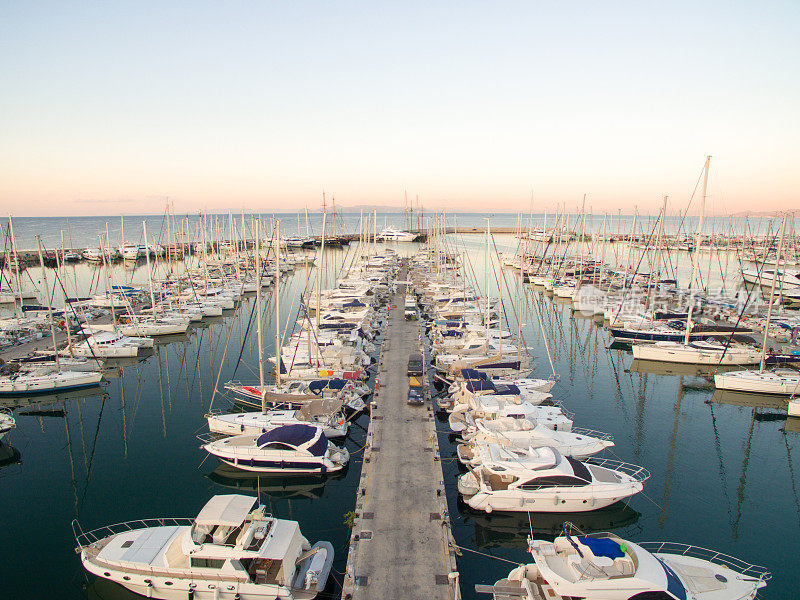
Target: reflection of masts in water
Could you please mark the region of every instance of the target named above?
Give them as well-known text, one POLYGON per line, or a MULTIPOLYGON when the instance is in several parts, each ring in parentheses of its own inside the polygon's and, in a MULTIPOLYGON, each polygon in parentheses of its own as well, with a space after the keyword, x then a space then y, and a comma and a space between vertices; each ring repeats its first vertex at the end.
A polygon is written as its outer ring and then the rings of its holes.
POLYGON ((713 402, 709 402, 712 419, 712 428, 714 432, 714 443, 719 461, 719 471, 721 478, 723 494, 725 496, 729 522, 732 526, 733 518, 731 512, 731 502, 728 494, 727 475, 724 462, 722 455, 722 450, 719 433, 714 412, 714 406, 713 402))
POLYGON ((737 489, 737 502, 736 515, 734 519, 732 531, 734 540, 738 539, 738 529, 742 514, 742 506, 744 498, 746 479, 746 474, 749 463, 753 432, 755 423, 756 412, 756 408, 752 408, 751 420, 747 438, 742 466, 742 472, 739 481, 739 485, 737 489))
MULTIPOLYGON (((101 407, 98 416, 97 425, 89 460, 89 464, 87 469, 85 485, 80 501, 82 503, 85 498, 89 485, 91 472, 93 464, 93 460, 97 446, 97 442, 99 438, 99 432, 106 399, 107 395, 104 393, 101 398, 101 407)), ((80 512, 76 508, 76 513, 80 512)))
POLYGON ((162 430, 164 438, 166 438, 166 427, 165 412, 163 392, 163 380, 162 367, 160 357, 160 347, 156 345, 156 350, 158 365, 158 377, 159 383, 160 401, 162 421, 162 430))
POLYGON ((127 429, 126 408, 124 390, 124 382, 123 369, 119 368, 119 378, 120 394, 122 415, 123 437, 123 448, 124 458, 128 459, 127 434, 127 429))
POLYGON ((71 437, 69 427, 66 411, 66 404, 64 400, 61 401, 66 437, 71 474, 71 483, 73 491, 73 497, 74 507, 76 518, 78 515, 78 499, 77 482, 75 474, 74 461, 72 453, 71 437))
POLYGON ((661 506, 662 510, 659 519, 659 523, 662 528, 666 520, 667 515, 666 513, 669 500, 669 496, 674 467, 679 418, 680 418, 681 403, 685 393, 683 382, 684 378, 682 374, 679 379, 678 392, 674 410, 674 419, 672 432, 669 441, 669 449, 667 457, 667 468, 665 480, 663 501, 661 506))
POLYGON ((170 383, 171 381, 169 369, 169 349, 168 345, 165 349, 165 366, 167 385, 167 397, 168 407, 170 414, 172 414, 171 391, 171 387, 170 383))
POLYGON ((639 375, 639 383, 638 390, 634 392, 636 398, 634 424, 635 435, 634 452, 637 458, 640 454, 644 438, 644 419, 646 396, 647 382, 648 374, 644 373, 639 375))
POLYGON ((81 442, 82 449, 84 460, 84 469, 88 469, 88 456, 86 450, 84 431, 82 416, 82 402, 83 398, 79 398, 77 402, 77 406, 79 422, 79 426, 81 442))
POLYGON ((788 443, 788 437, 785 431, 783 432, 784 442, 787 453, 787 462, 791 480, 793 495, 798 516, 798 522, 800 522, 800 499, 798 499, 798 495, 791 455, 788 443))

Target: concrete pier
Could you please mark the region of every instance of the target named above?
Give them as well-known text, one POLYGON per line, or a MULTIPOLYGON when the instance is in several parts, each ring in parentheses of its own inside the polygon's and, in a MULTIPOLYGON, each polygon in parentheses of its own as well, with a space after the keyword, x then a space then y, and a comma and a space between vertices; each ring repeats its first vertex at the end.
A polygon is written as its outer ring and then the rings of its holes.
MULTIPOLYGON (((410 353, 422 350, 420 322, 404 320, 404 285, 390 300, 378 375, 380 386, 374 397, 356 508, 357 518, 353 527, 342 599, 354 600, 401 598, 405 600, 443 600, 460 598, 457 568, 451 545, 452 540, 433 412, 429 393, 423 406, 407 405, 408 388, 407 363, 410 353)), ((401 269, 399 279, 405 280, 405 269, 401 269)))

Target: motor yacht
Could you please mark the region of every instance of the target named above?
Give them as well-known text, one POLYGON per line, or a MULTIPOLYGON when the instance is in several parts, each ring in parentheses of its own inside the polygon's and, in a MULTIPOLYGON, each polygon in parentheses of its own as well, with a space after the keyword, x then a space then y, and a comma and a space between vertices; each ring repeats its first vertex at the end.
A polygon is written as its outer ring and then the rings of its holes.
POLYGON ((493 586, 477 586, 477 591, 493 594, 494 600, 569 600, 575 598, 613 600, 752 600, 772 576, 766 569, 711 550, 674 542, 630 542, 610 533, 582 534, 565 524, 563 532, 553 542, 528 539, 528 549, 535 562, 520 565, 493 586))
POLYGON ((562 455, 580 459, 594 455, 614 445, 613 439, 610 435, 590 430, 574 428, 569 432, 557 431, 543 425, 526 420, 520 420, 520 429, 504 430, 491 429, 482 419, 476 423, 476 430, 461 437, 466 440, 457 446, 456 450, 460 463, 474 467, 482 460, 476 448, 479 444, 493 443, 506 447, 528 449, 548 446, 557 449, 562 455))
POLYGON ((378 233, 377 238, 384 241, 401 242, 413 242, 416 236, 415 234, 389 226, 385 228, 380 232, 378 233))
POLYGON ((16 427, 16 423, 14 418, 10 410, 0 410, 0 441, 11 430, 16 427))
POLYGON ((335 472, 345 467, 349 459, 349 452, 343 447, 339 448, 329 443, 321 427, 304 424, 282 425, 259 435, 245 434, 216 440, 200 439, 206 443, 201 447, 225 463, 243 470, 278 475, 311 474, 323 474, 335 472))
POLYGON ((275 518, 266 513, 263 506, 254 507, 257 498, 238 494, 213 496, 195 518, 162 518, 131 521, 84 532, 76 520, 72 523, 82 564, 91 573, 114 582, 144 597, 168 600, 219 600, 223 598, 246 600, 310 600, 324 590, 331 569, 334 553, 332 545, 324 540, 311 546, 301 532, 297 522, 275 518))
POLYGON ((535 405, 528 402, 509 401, 507 396, 473 396, 467 404, 455 404, 448 418, 448 422, 452 431, 460 432, 475 424, 478 419, 486 421, 504 418, 509 418, 513 421, 519 419, 530 419, 560 431, 569 431, 572 427, 572 420, 560 406, 545 406, 535 405))
POLYGON ((345 436, 349 429, 349 422, 345 416, 342 403, 333 399, 321 399, 317 398, 305 404, 300 409, 270 410, 264 413, 260 412, 228 413, 211 413, 206 416, 210 432, 231 435, 257 435, 284 425, 297 424, 315 425, 322 428, 324 434, 327 439, 345 436))
POLYGON ((643 467, 609 459, 591 458, 581 461, 563 455, 552 447, 529 449, 506 447, 491 443, 479 445, 477 451, 481 455, 480 464, 458 479, 458 489, 467 504, 474 509, 489 512, 495 510, 513 512, 583 512, 603 508, 642 491, 644 482, 651 476, 643 467))

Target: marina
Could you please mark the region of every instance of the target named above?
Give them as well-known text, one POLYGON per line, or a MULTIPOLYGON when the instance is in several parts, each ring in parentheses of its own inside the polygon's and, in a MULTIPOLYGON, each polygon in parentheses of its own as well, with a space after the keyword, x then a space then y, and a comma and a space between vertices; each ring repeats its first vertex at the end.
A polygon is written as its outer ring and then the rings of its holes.
POLYGON ((652 3, 130 2, 109 3, 2 3, 3 81, 0 207, 0 531, 7 557, 0 565, 0 600, 782 600, 800 596, 800 575, 790 561, 800 553, 800 226, 797 207, 800 85, 788 57, 800 55, 797 3, 652 3))
MULTIPOLYGON (((293 251, 280 244, 276 219, 253 219, 245 226, 259 242, 184 254, 180 262, 157 256, 127 264, 60 263, 36 276, 36 266, 26 267, 37 296, 24 302, 45 302, 39 286, 49 281, 54 307, 37 311, 45 334, 53 313, 69 314, 75 296, 95 299, 72 314, 89 317, 91 335, 109 334, 132 313, 165 315, 183 286, 196 285, 195 303, 213 289, 219 313, 190 319, 180 334, 142 336, 150 342, 131 357, 96 357, 103 378, 74 389, 3 396, 2 480, 20 525, 35 506, 23 502, 42 485, 58 491, 46 497, 61 521, 49 535, 60 541, 44 554, 61 567, 52 574, 70 581, 67 597, 126 598, 127 589, 156 598, 169 580, 169 598, 198 587, 177 588, 171 558, 160 564, 162 581, 135 587, 136 566, 109 575, 86 562, 104 538, 94 528, 135 518, 191 518, 213 497, 237 492, 257 502, 253 522, 270 517, 296 522, 308 544, 329 544, 314 568, 327 565, 324 577, 313 576, 320 597, 357 599, 398 595, 450 598, 520 597, 522 583, 512 566, 525 563, 529 540, 553 540, 569 522, 579 538, 606 530, 633 544, 655 539, 717 551, 768 585, 759 597, 795 585, 777 555, 753 544, 765 522, 787 529, 800 523, 794 491, 793 450, 798 429, 786 398, 715 390, 714 376, 740 368, 713 357, 718 346, 726 353, 732 333, 697 345, 711 360, 650 360, 637 357, 638 344, 621 344, 608 317, 554 292, 566 284, 593 288, 591 299, 613 303, 612 286, 641 286, 631 245, 602 246, 605 262, 588 262, 580 246, 596 243, 576 236, 555 250, 518 233, 454 234, 434 223, 427 242, 382 242, 365 234, 371 227, 365 216, 351 245, 293 251), (785 477, 784 493, 758 494, 777 471, 785 477), (76 535, 88 570, 100 577, 86 576, 72 558, 76 535), (558 279, 551 292, 538 283, 544 272, 558 279), (571 488, 529 482, 572 478, 571 488), (54 273, 75 290, 55 288, 54 273), (282 356, 280 380, 275 372, 275 356, 282 356), (529 269, 507 264, 511 254, 529 269)), ((307 594, 305 573, 261 575, 233 563, 220 567, 233 579, 215 593, 248 596, 244 584, 273 581, 264 593, 300 598, 307 594)), ((774 356, 791 357, 793 342, 768 325, 771 318, 791 323, 792 311, 767 302, 770 314, 754 311, 748 322, 753 364, 762 358, 758 337, 774 356)), ((65 330, 6 348, 3 360, 52 354, 54 338, 65 370, 76 366, 68 348, 79 347, 80 320, 65 330)), ((680 318, 680 295, 662 286, 663 320, 627 309, 621 327, 641 332, 680 318)), ((692 257, 663 279, 691 280, 692 257)), ((716 324, 737 323, 735 308, 716 309, 716 324)), ((36 584, 16 582, 37 598, 36 584)), ((776 284, 759 288, 774 297, 776 284)))

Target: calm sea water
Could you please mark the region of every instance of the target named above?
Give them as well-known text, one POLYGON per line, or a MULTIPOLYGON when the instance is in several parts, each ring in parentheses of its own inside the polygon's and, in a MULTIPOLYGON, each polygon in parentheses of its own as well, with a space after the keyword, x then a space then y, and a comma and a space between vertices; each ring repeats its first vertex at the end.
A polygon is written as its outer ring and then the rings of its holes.
MULTIPOLYGON (((211 495, 238 489, 254 495, 260 487, 262 501, 278 516, 297 520, 309 540, 331 539, 338 553, 328 594, 336 595, 346 562, 346 513, 354 508, 367 416, 359 417, 345 443, 354 456, 347 471, 338 477, 319 481, 235 479, 220 474, 218 461, 206 457, 195 436, 205 430, 204 413, 230 405, 214 388, 231 378, 256 381, 257 350, 251 314, 253 299, 248 297, 236 310, 161 345, 144 361, 125 366, 95 391, 20 401, 14 411, 18 426, 3 441, 0 474, 0 525, 8 551, 0 569, 5 598, 46 599, 131 598, 123 589, 87 577, 75 552, 70 522, 77 517, 84 529, 144 517, 194 515, 211 495)), ((448 499, 456 542, 466 549, 458 560, 464 598, 476 598, 474 583, 492 583, 505 575, 515 563, 526 561, 526 536, 553 536, 566 519, 586 530, 612 530, 633 540, 673 540, 715 549, 770 568, 775 575, 762 597, 793 598, 800 587, 800 576, 789 561, 800 553, 800 498, 794 472, 800 425, 786 417, 781 403, 772 399, 715 395, 711 382, 690 372, 672 374, 657 365, 635 364, 629 353, 608 348, 611 340, 602 327, 526 286, 517 301, 518 283, 512 270, 489 280, 493 296, 502 288, 511 329, 518 327, 511 306, 516 305, 528 345, 536 357, 535 375, 546 376, 552 373, 542 339, 546 334, 560 381, 553 393, 574 414, 575 424, 614 434, 618 458, 647 467, 653 476, 627 506, 576 516, 527 515, 473 514, 457 500, 454 440, 444 419, 438 425, 448 499)), ((300 269, 284 278, 281 289, 282 321, 294 312, 310 271, 300 269)), ((475 237, 464 240, 478 284, 483 284, 483 247, 475 237)), ((329 285, 348 250, 327 251, 329 285)), ((97 277, 96 269, 80 264, 70 276, 81 286, 97 277)), ((264 315, 265 339, 271 340, 275 325, 269 308, 264 315)), ((514 241, 508 236, 497 236, 498 250, 514 249, 514 241)), ((397 245, 402 252, 412 252, 416 245, 397 245)), ((131 276, 118 265, 114 277, 131 276)), ((131 277, 142 282, 142 270, 131 277)))
MULTIPOLYGON (((100 237, 107 233, 113 247, 124 241, 128 243, 143 243, 143 222, 147 223, 148 243, 166 243, 168 238, 181 241, 196 241, 202 239, 199 227, 201 220, 197 214, 172 216, 168 223, 165 215, 143 215, 39 218, 17 217, 12 220, 17 248, 24 250, 36 250, 36 235, 40 236, 46 250, 60 247, 63 234, 64 246, 75 248, 98 247, 100 237)), ((558 217, 554 214, 538 213, 521 217, 511 213, 447 213, 439 216, 447 226, 486 228, 487 220, 492 227, 552 227, 557 225, 580 229, 576 213, 558 217)), ((776 237, 780 227, 779 219, 717 216, 705 218, 704 233, 723 235, 729 233, 776 237)), ((231 214, 205 215, 206 237, 213 235, 214 239, 232 239, 245 231, 248 238, 252 239, 252 214, 231 214)), ((262 218, 280 218, 283 235, 321 235, 323 214, 315 212, 307 214, 299 213, 261 214, 262 218)), ((584 229, 586 233, 626 234, 633 230, 634 216, 615 214, 587 215, 584 229)), ((402 228, 427 227, 431 215, 378 212, 376 219, 378 231, 387 225, 402 228)), ((326 226, 327 233, 353 233, 359 230, 360 213, 338 213, 335 219, 328 214, 326 226)), ((697 231, 698 217, 667 216, 665 220, 665 234, 688 233, 693 236, 697 231)), ((636 218, 637 234, 657 233, 656 216, 644 215, 636 218)), ((7 221, 0 223, 4 240, 7 234, 7 221)), ((787 226, 787 234, 800 225, 790 222, 787 226)))

